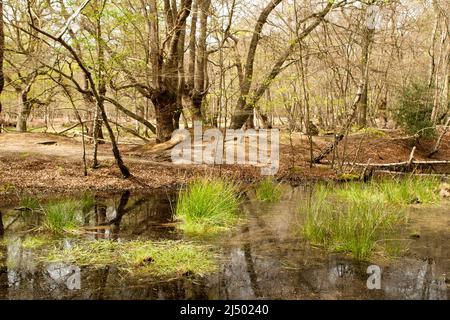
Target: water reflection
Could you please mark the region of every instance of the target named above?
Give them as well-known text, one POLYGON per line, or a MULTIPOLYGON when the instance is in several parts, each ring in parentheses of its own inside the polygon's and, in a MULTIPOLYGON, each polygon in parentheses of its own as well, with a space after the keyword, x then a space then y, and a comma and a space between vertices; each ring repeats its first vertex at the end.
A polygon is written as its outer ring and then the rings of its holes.
MULTIPOLYGON (((189 276, 169 281, 134 276, 114 266, 95 268, 64 264, 38 263, 33 259, 37 249, 24 249, 22 244, 27 230, 40 223, 40 217, 20 215, 12 210, 3 210, 0 214, 0 238, 6 238, 0 248, 0 299, 445 299, 449 299, 449 290, 443 274, 450 274, 450 236, 447 229, 432 228, 429 221, 439 221, 439 225, 449 225, 450 219, 444 208, 437 208, 434 213, 428 208, 417 212, 420 219, 411 219, 422 236, 411 246, 409 254, 405 257, 382 266, 381 290, 368 290, 367 285, 369 263, 357 263, 339 255, 324 255, 321 250, 310 246, 299 236, 297 207, 300 198, 308 196, 308 188, 290 189, 288 199, 281 203, 268 205, 249 200, 242 207, 245 222, 229 235, 208 242, 220 250, 219 271, 206 277, 189 276)), ((83 211, 83 218, 89 231, 88 237, 93 239, 106 238, 122 241, 140 238, 157 240, 164 239, 184 239, 184 235, 176 229, 176 222, 173 215, 173 206, 176 202, 176 194, 163 192, 146 195, 135 195, 126 192, 109 198, 97 198, 93 207, 83 211)), ((66 245, 71 246, 71 239, 66 239, 66 245)))

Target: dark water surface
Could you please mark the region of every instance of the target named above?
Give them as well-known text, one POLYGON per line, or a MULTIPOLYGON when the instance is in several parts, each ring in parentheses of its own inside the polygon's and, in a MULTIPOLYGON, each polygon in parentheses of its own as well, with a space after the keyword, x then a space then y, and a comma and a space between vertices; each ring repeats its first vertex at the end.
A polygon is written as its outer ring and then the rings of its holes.
POLYGON ((264 204, 252 199, 251 191, 248 199, 242 206, 242 223, 228 234, 208 240, 191 239, 178 229, 172 213, 176 204, 176 194, 163 191, 143 195, 126 193, 97 199, 95 208, 85 216, 85 226, 108 226, 92 230, 86 237, 96 239, 130 240, 134 239, 199 241, 217 248, 219 269, 216 273, 203 277, 186 276, 178 279, 162 280, 144 277, 139 278, 124 272, 113 265, 102 268, 82 267, 60 263, 41 263, 33 259, 36 249, 22 247, 22 241, 42 222, 39 214, 28 214, 0 206, 4 242, 0 247, 0 299, 445 299, 450 299, 448 280, 450 276, 450 213, 448 202, 438 206, 416 207, 411 209, 411 219, 408 229, 400 238, 409 244, 409 251, 402 257, 394 260, 388 259, 370 263, 359 263, 340 255, 324 253, 321 249, 309 246, 301 237, 298 209, 300 200, 310 194, 306 187, 291 188, 286 186, 285 199, 277 204, 264 204), (367 286, 367 267, 377 264, 382 270, 380 290, 369 290, 367 286), (80 276, 79 287, 70 281, 77 272, 80 276), (421 236, 417 239, 409 239, 408 234, 412 230, 421 236))

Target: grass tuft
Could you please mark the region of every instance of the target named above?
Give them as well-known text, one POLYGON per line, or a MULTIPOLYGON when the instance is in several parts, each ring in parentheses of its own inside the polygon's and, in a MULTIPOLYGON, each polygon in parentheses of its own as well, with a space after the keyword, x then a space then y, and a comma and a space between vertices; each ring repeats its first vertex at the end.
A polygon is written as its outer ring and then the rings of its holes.
POLYGON ((438 189, 439 180, 431 178, 424 179, 411 178, 403 180, 387 180, 368 184, 356 183, 349 183, 339 187, 334 186, 319 185, 315 190, 311 199, 302 204, 300 211, 304 213, 305 219, 303 227, 303 235, 314 244, 322 245, 332 251, 351 253, 357 260, 367 260, 372 254, 376 246, 385 243, 383 250, 388 254, 404 251, 404 249, 385 239, 394 231, 395 227, 407 221, 406 206, 412 204, 431 204, 439 201, 438 189))
POLYGON ((72 231, 81 226, 82 223, 79 217, 78 213, 79 209, 79 205, 76 201, 70 200, 66 200, 62 201, 50 202, 44 209, 45 214, 44 223, 44 227, 48 230, 55 233, 59 233, 67 231, 72 231))
POLYGON ((40 204, 37 198, 27 195, 20 198, 20 207, 26 210, 33 211, 39 210, 40 208, 40 204))
POLYGON ((275 203, 280 201, 282 196, 282 191, 279 184, 272 178, 266 178, 259 183, 256 188, 256 198, 260 201, 275 203))
POLYGON ((95 198, 94 194, 90 191, 89 190, 84 192, 80 200, 81 211, 86 212, 90 210, 94 207, 95 203, 95 198))
POLYGON ((202 178, 189 184, 186 191, 180 191, 177 204, 176 212, 176 216, 184 221, 182 229, 189 233, 198 234, 213 234, 224 230, 228 230, 237 220, 237 214, 240 201, 237 192, 237 188, 235 184, 229 181, 212 178, 202 178))
POLYGON ((338 189, 337 195, 344 200, 349 200, 366 199, 383 202, 390 204, 397 205, 424 204, 431 204, 438 203, 440 199, 438 191, 440 182, 435 178, 424 178, 410 177, 410 178, 398 180, 391 180, 373 181, 369 184, 351 183, 347 184, 343 187, 338 189))

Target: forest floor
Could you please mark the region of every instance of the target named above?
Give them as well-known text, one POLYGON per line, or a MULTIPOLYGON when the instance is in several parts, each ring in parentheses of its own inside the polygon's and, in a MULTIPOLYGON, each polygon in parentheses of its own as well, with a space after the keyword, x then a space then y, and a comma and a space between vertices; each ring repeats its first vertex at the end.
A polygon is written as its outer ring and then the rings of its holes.
MULTIPOLYGON (((232 177, 243 182, 249 182, 261 179, 261 168, 238 165, 234 166, 224 165, 178 165, 172 164, 169 157, 151 151, 152 147, 127 144, 120 146, 124 160, 133 175, 131 179, 122 179, 114 161, 109 144, 99 145, 99 158, 101 165, 97 170, 89 168, 87 177, 83 176, 82 145, 80 139, 44 133, 1 133, 0 138, 0 195, 13 194, 25 191, 34 193, 45 192, 56 192, 61 193, 82 191, 88 189, 109 192, 119 192, 125 190, 138 190, 143 191, 159 188, 175 187, 199 176, 210 175, 232 177)), ((436 141, 408 139, 398 132, 382 132, 369 130, 362 133, 352 134, 340 144, 338 155, 339 161, 366 163, 390 163, 407 161, 413 147, 417 147, 415 160, 450 160, 450 132, 444 137, 440 151, 431 159, 427 159, 427 155, 434 147, 436 141)), ((290 139, 288 134, 282 134, 280 150, 280 167, 277 179, 297 183, 320 180, 337 179, 339 171, 327 165, 309 167, 309 143, 307 137, 294 133, 290 139)), ((314 152, 318 152, 333 140, 332 136, 314 137, 313 142, 314 152)), ((88 164, 91 162, 92 144, 86 144, 88 164)), ((333 160, 331 155, 327 160, 333 160)))

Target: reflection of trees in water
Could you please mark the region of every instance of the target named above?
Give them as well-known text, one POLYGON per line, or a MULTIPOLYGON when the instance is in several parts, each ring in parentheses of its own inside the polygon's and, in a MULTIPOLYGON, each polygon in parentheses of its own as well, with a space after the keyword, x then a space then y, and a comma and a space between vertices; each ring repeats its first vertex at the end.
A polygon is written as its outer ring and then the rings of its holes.
POLYGON ((428 259, 424 261, 413 261, 407 264, 402 265, 388 273, 382 278, 383 290, 388 298, 410 299, 419 300, 448 300, 447 287, 443 274, 445 272, 439 272, 435 262, 433 259, 428 259))
MULTIPOLYGON (((0 243, 0 299, 6 299, 8 296, 8 280, 7 257, 7 246, 0 243)), ((4 231, 3 216, 2 212, 0 210, 0 241, 3 240, 4 235, 4 231)))
MULTIPOLYGON (((237 236, 238 245, 222 248, 226 260, 222 262, 218 273, 204 278, 193 278, 187 277, 167 282, 147 279, 146 283, 134 278, 113 266, 98 269, 81 268, 81 290, 70 290, 66 282, 68 273, 74 266, 62 264, 57 272, 50 273, 47 266, 33 266, 30 262, 30 250, 24 250, 17 241, 8 242, 8 246, 0 246, 0 298, 109 299, 248 299, 263 298, 286 299, 319 298, 362 298, 425 299, 447 299, 446 283, 439 281, 440 272, 434 261, 409 261, 384 270, 381 291, 369 291, 365 285, 368 278, 367 264, 359 265, 335 255, 330 256, 329 261, 314 256, 306 249, 299 249, 299 242, 290 241, 288 232, 293 213, 274 207, 270 210, 278 214, 262 215, 259 207, 250 207, 248 211, 249 221, 237 236), (11 265, 8 271, 7 262, 11 265)), ((96 203, 96 208, 84 214, 87 224, 109 227, 98 230, 108 230, 102 237, 117 238, 132 235, 144 235, 153 238, 166 237, 170 229, 159 228, 162 223, 172 221, 172 199, 166 195, 157 195, 132 197, 129 191, 116 198, 114 202, 96 203)), ((4 228, 4 218, 0 213, 0 239, 4 228)))
POLYGON ((164 223, 173 222, 173 212, 172 207, 174 202, 172 194, 156 194, 139 196, 133 198, 128 190, 120 195, 119 201, 114 204, 109 204, 97 202, 92 213, 95 219, 89 218, 86 224, 93 226, 102 226, 99 229, 103 237, 110 237, 117 238, 120 232, 123 236, 145 236, 151 239, 160 238, 173 238, 174 236, 171 232, 174 228, 161 227, 164 223))

